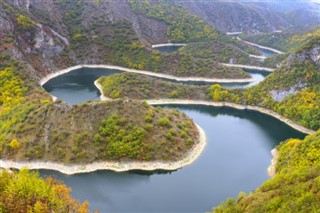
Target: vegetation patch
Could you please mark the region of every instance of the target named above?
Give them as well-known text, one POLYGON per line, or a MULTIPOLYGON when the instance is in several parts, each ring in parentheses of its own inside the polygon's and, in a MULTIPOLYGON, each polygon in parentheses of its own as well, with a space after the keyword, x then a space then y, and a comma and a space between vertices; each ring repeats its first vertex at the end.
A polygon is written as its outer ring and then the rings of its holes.
POLYGON ((32 213, 53 212, 72 212, 87 213, 89 204, 86 200, 83 204, 73 199, 70 194, 71 190, 64 184, 50 177, 46 178, 45 180, 41 179, 37 173, 31 172, 25 169, 23 169, 18 172, 9 172, 5 170, 0 171, 0 212, 28 212, 32 213))
POLYGON ((101 77, 98 81, 102 86, 104 95, 108 97, 113 99, 118 98, 123 98, 128 97, 132 99, 162 99, 169 98, 192 99, 200 99, 205 97, 205 90, 208 86, 200 86, 180 84, 170 82, 151 77, 144 75, 135 74, 131 73, 122 73, 120 74, 116 74, 105 77, 101 77))
POLYGON ((154 2, 144 1, 130 0, 131 6, 135 12, 144 14, 150 17, 163 21, 169 25, 167 32, 168 37, 170 38, 172 42, 188 42, 195 41, 208 40, 216 38, 218 34, 216 30, 199 18, 188 13, 183 8, 173 4, 169 2, 163 1, 154 2))

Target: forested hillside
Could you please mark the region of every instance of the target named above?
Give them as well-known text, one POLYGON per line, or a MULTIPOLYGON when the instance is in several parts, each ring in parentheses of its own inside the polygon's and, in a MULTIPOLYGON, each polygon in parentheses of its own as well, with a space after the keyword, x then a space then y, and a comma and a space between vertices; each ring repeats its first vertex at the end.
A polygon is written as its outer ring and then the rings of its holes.
MULTIPOLYGON (((320 101, 320 30, 315 30, 306 34, 285 33, 258 35, 243 38, 261 44, 285 50, 286 54, 262 61, 250 58, 250 54, 259 55, 258 50, 220 32, 244 30, 249 33, 271 32, 304 23, 300 20, 310 20, 313 16, 295 18, 296 10, 289 11, 287 15, 280 14, 273 9, 269 14, 265 8, 252 4, 246 6, 243 2, 228 5, 222 2, 202 1, 198 3, 187 1, 149 1, 121 0, 117 1, 63 0, 30 1, 26 0, 0 0, 0 156, 2 160, 25 161, 51 161, 66 164, 82 164, 100 161, 162 161, 169 162, 182 159, 198 142, 199 133, 194 122, 178 110, 156 108, 138 100, 128 99, 163 98, 178 98, 233 102, 244 105, 260 106, 274 111, 293 121, 318 132, 301 140, 290 139, 278 146, 278 160, 275 177, 265 183, 255 192, 246 195, 241 193, 238 199, 230 199, 212 211, 221 212, 262 212, 266 211, 303 212, 317 211, 320 207, 319 155, 320 101), (39 80, 47 75, 73 65, 86 64, 107 64, 185 77, 196 77, 241 79, 248 78, 249 74, 240 69, 225 67, 222 63, 280 66, 260 84, 246 89, 225 89, 216 84, 208 88, 204 86, 186 86, 131 74, 121 74, 99 79, 105 94, 110 97, 122 99, 105 102, 89 102, 77 105, 69 105, 60 101, 52 101, 52 97, 40 86, 39 80), (164 54, 150 47, 152 43, 182 42, 187 44, 176 52, 164 54), (213 14, 208 12, 220 6, 220 10, 213 14)), ((53 179, 42 180, 35 174, 22 169, 19 173, 0 172, 0 212, 87 212, 88 203, 81 204, 71 198, 67 188, 53 179)))
POLYGON ((73 199, 70 194, 71 189, 62 183, 54 179, 49 177, 44 180, 40 178, 38 174, 24 169, 23 169, 18 172, 11 172, 3 170, 0 170, 0 212, 7 213, 15 212, 17 213, 28 212, 32 213, 55 212, 67 212, 88 213, 88 202, 81 203, 78 201, 73 199))
POLYGON ((237 89, 227 91, 222 89, 217 85, 212 86, 209 90, 210 95, 214 101, 228 101, 250 105, 256 105, 271 109, 309 128, 316 130, 320 128, 320 84, 320 72, 319 67, 320 63, 319 59, 320 45, 320 39, 319 30, 314 31, 299 37, 300 46, 295 48, 292 53, 275 72, 266 77, 264 81, 257 85, 249 88, 245 90, 237 89))

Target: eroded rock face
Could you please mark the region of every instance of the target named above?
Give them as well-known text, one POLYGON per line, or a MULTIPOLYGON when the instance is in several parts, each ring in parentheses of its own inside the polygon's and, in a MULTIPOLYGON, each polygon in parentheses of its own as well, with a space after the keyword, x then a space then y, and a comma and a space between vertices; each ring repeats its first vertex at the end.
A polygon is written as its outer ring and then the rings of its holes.
POLYGON ((3 17, 2 18, 2 13, 0 16, 0 28, 2 32, 12 33, 14 27, 13 26, 10 22, 3 17))
POLYGON ((306 84, 299 83, 291 87, 287 90, 272 90, 269 92, 274 100, 278 102, 282 101, 284 99, 290 95, 296 94, 298 92, 306 87, 306 84))
POLYGON ((38 30, 35 36, 35 43, 33 47, 34 47, 36 51, 40 51, 43 54, 49 57, 52 57, 58 55, 63 51, 63 47, 55 42, 54 43, 54 39, 58 39, 53 37, 55 36, 50 35, 46 32, 44 30, 41 24, 38 24, 38 30))
POLYGON ((316 64, 320 65, 320 46, 318 46, 313 48, 312 48, 310 52, 312 53, 310 53, 310 57, 316 64))
POLYGON ((286 61, 286 65, 289 66, 294 62, 303 63, 309 60, 310 61, 317 64, 318 65, 320 65, 320 45, 317 45, 309 49, 304 50, 294 54, 290 55, 286 61))

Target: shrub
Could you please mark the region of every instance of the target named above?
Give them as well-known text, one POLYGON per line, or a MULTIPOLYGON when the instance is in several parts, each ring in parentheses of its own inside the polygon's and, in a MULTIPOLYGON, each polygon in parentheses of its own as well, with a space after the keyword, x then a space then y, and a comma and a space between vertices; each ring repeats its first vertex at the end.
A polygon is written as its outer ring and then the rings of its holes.
POLYGON ((171 125, 169 118, 165 116, 166 117, 163 117, 158 120, 158 124, 161 126, 165 126, 170 127, 171 125))

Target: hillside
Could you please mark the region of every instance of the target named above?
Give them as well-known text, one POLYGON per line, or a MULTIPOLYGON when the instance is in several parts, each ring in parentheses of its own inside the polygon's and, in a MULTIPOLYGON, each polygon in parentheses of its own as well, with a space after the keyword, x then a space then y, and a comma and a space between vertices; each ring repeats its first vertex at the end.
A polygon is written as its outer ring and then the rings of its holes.
MULTIPOLYGON (((145 38, 142 29, 148 32, 152 31, 149 26, 155 26, 164 22, 155 20, 148 22, 148 27, 142 22, 151 19, 145 15, 131 11, 130 3, 123 1, 115 5, 115 1, 96 3, 92 1, 50 1, 45 5, 40 2, 30 2, 27 9, 21 0, 18 6, 12 5, 12 1, 0 0, 1 17, 0 22, 3 27, 1 31, 0 52, 23 61, 31 66, 34 77, 39 78, 63 68, 79 64, 110 64, 142 70, 146 70, 180 76, 197 76, 215 78, 249 78, 248 74, 239 69, 220 66, 219 62, 234 60, 242 61, 247 59, 249 54, 257 51, 234 40, 227 38, 210 27, 197 18, 180 9, 181 16, 186 17, 179 23, 183 25, 189 23, 189 20, 194 20, 196 24, 201 22, 201 29, 197 29, 198 33, 203 33, 202 38, 209 41, 217 39, 221 46, 215 54, 215 59, 205 60, 198 56, 190 56, 182 51, 170 54, 162 54, 150 48, 150 44, 158 41, 145 38), (206 30, 214 32, 214 36, 206 35, 206 30), (119 11, 127 11, 126 15, 119 11), (225 46, 229 48, 225 53, 225 46)), ((175 7, 168 13, 175 14, 175 7)), ((153 32, 154 35, 160 36, 161 32, 153 32)), ((182 26, 173 26, 179 29, 182 26)))
POLYGON ((317 34, 319 34, 319 30, 316 30, 316 28, 309 28, 302 30, 299 28, 294 28, 292 29, 286 30, 281 32, 271 33, 260 34, 254 35, 249 35, 241 34, 240 37, 247 41, 248 41, 259 44, 265 46, 274 48, 283 51, 287 52, 290 51, 294 51, 294 49, 302 45, 303 42, 309 38, 313 37, 317 34))
POLYGON ((183 114, 175 110, 165 109, 156 109, 138 101, 120 100, 114 102, 98 103, 90 103, 72 106, 58 102, 52 103, 49 96, 40 93, 33 89, 16 74, 17 69, 11 67, 0 71, 1 79, 0 104, 0 154, 2 159, 13 159, 17 161, 39 160, 59 162, 68 164, 73 163, 85 163, 104 160, 138 160, 143 161, 158 160, 169 161, 181 159, 198 141, 199 134, 193 122, 183 114))
POLYGON ((297 3, 293 1, 269 1, 271 2, 263 1, 256 1, 252 2, 244 1, 235 1, 231 2, 217 1, 175 1, 176 5, 181 5, 189 11, 189 12, 202 18, 211 25, 223 32, 244 32, 250 34, 254 34, 272 32, 279 30, 283 30, 292 27, 304 27, 311 26, 320 22, 319 17, 317 12, 320 7, 316 3, 308 2, 309 3, 303 2, 297 3))
POLYGON ((0 170, 0 211, 5 213, 8 212, 30 212, 34 213, 49 212, 68 212, 87 213, 89 205, 87 201, 83 203, 73 199, 70 194, 71 189, 62 183, 50 177, 46 178, 45 180, 41 179, 37 173, 31 172, 25 169, 23 169, 18 172, 11 172, 0 170))
MULTIPOLYGON (((150 106, 138 99, 177 98, 236 103, 242 105, 257 106, 271 110, 316 132, 302 140, 291 139, 278 146, 278 159, 275 176, 249 195, 241 193, 238 199, 230 199, 213 211, 220 212, 257 212, 281 210, 291 212, 311 212, 320 208, 319 161, 320 97, 320 35, 318 30, 296 36, 295 32, 249 36, 245 39, 286 50, 286 54, 267 59, 264 63, 249 57, 259 54, 258 50, 227 36, 219 31, 244 31, 250 34, 273 31, 307 23, 314 18, 313 14, 304 17, 305 11, 298 7, 283 13, 269 6, 264 8, 261 4, 246 4, 242 1, 231 3, 208 1, 149 1, 121 0, 117 1, 63 0, 30 1, 26 0, 0 0, 0 156, 2 161, 46 161, 69 165, 99 162, 174 162, 182 159, 199 144, 199 132, 194 122, 184 114, 176 110, 150 106), (225 89, 217 84, 210 86, 193 86, 168 82, 140 75, 124 73, 99 79, 104 95, 118 100, 90 102, 76 105, 69 105, 58 100, 52 102, 52 97, 41 87, 39 80, 47 75, 73 65, 86 64, 107 64, 185 77, 195 77, 241 79, 248 78, 249 74, 240 69, 226 67, 220 63, 239 63, 279 67, 262 82, 246 89, 225 89), (150 47, 153 43, 182 42, 187 44, 176 52, 164 54, 150 47)), ((0 212, 27 212, 64 211, 87 212, 87 203, 81 204, 70 198, 68 188, 50 179, 44 181, 22 169, 21 173, 0 172, 0 212)))
POLYGON ((210 93, 214 101, 222 100, 227 101, 250 105, 256 105, 271 109, 311 129, 318 130, 320 126, 320 108, 320 90, 319 85, 320 79, 319 60, 320 38, 316 30, 315 33, 310 36, 307 34, 301 45, 294 50, 282 64, 280 67, 271 74, 266 77, 266 79, 257 85, 244 90, 238 89, 228 90, 226 95, 226 91, 216 86, 212 86, 210 93), (224 95, 219 95, 220 91, 224 95))
MULTIPOLYGON (((185 93, 191 95, 186 99, 205 99, 209 96, 212 101, 227 101, 247 105, 252 105, 264 107, 272 110, 308 128, 316 130, 320 127, 320 103, 319 84, 320 80, 319 65, 320 65, 319 56, 320 43, 318 30, 311 34, 306 34, 300 38, 302 44, 293 51, 282 63, 282 65, 271 74, 266 77, 266 79, 257 85, 244 89, 224 89, 219 85, 212 85, 207 91, 207 96, 202 95, 205 91, 207 87, 191 87, 170 83, 165 83, 158 80, 152 80, 145 77, 140 77, 122 74, 117 76, 110 76, 100 81, 103 86, 104 92, 107 96, 114 98, 113 95, 123 97, 148 98, 165 97, 170 98, 170 94, 177 93, 175 98, 187 98, 182 94, 176 92, 183 91, 194 90, 195 91, 185 93), (159 93, 150 93, 152 84, 157 86, 161 84, 168 85, 164 91, 159 93), (131 86, 136 88, 133 90, 128 90, 131 86)), ((203 57, 210 56, 210 49, 205 49, 206 53, 203 57)), ((201 51, 194 51, 191 49, 190 53, 195 54, 201 54, 201 51)), ((183 48, 181 51, 187 51, 192 45, 183 48)))

